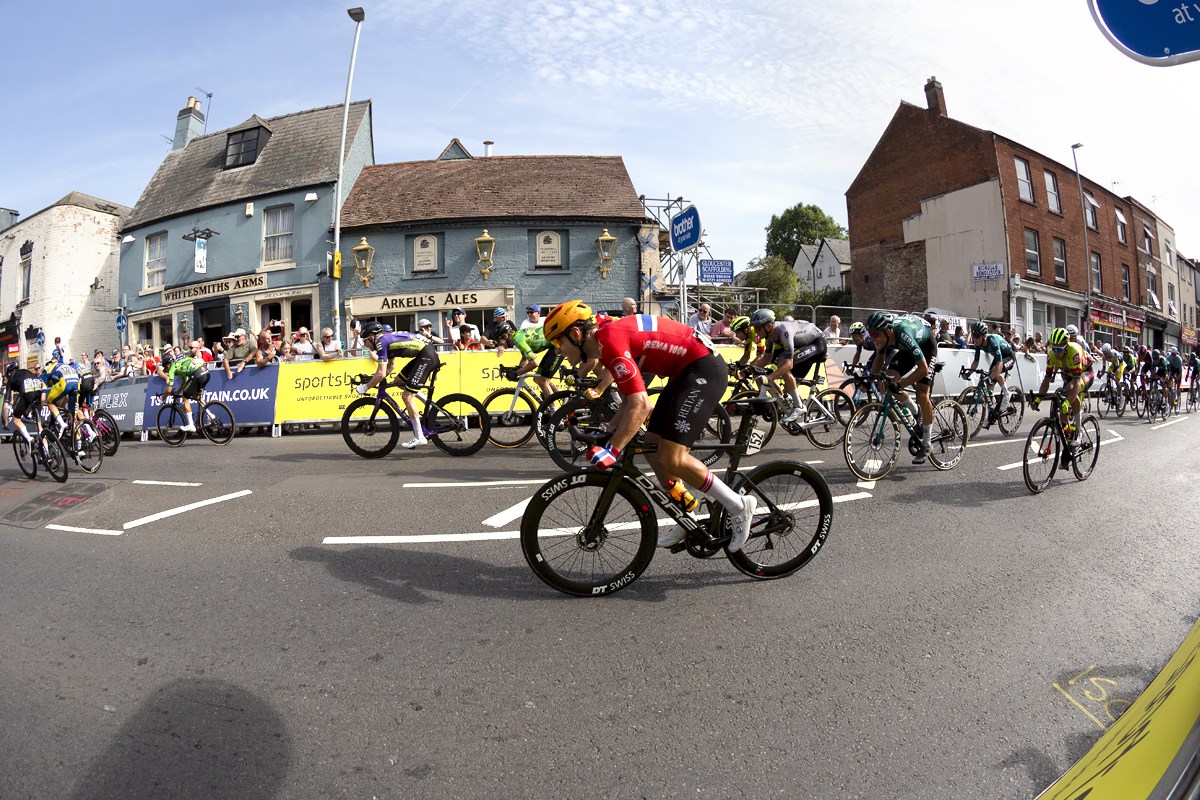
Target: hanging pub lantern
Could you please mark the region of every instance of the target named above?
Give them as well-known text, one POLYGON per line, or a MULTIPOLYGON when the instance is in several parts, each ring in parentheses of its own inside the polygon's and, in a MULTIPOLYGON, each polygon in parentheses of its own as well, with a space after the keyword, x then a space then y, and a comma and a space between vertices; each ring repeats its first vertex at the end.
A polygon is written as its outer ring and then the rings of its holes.
POLYGON ((616 237, 609 235, 608 229, 604 229, 602 235, 595 240, 597 250, 600 257, 599 268, 602 273, 602 277, 606 279, 610 270, 614 267, 615 246, 617 241, 616 237))
POLYGON ((488 231, 484 229, 482 235, 475 239, 478 257, 478 264, 485 281, 488 280, 489 274, 492 268, 495 243, 495 238, 488 236, 488 231))
POLYGON ((366 287, 369 288, 369 283, 372 278, 372 265, 375 248, 369 245, 364 237, 362 237, 359 245, 353 248, 352 251, 355 261, 356 267, 356 276, 363 281, 366 287))

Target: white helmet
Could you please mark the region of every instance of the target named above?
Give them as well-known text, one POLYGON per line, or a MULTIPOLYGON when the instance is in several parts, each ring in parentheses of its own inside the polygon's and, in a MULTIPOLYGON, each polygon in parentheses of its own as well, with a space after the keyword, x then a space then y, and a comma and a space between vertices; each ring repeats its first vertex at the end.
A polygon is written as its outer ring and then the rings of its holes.
POLYGON ((1102 353, 1106 354, 1110 352, 1112 346, 1108 343, 1103 343, 1100 349, 1102 353))
POLYGON ((1066 326, 1066 331, 1068 335, 1073 337, 1078 335, 1079 331, 1078 327, 1074 324, 1070 324, 1066 326))

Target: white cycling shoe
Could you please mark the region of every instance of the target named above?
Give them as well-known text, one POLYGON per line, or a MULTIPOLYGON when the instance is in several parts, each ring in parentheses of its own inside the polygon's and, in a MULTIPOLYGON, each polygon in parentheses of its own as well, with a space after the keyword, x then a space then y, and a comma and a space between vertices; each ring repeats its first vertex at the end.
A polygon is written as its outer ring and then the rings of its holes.
MULTIPOLYGON (((668 548, 680 543, 686 539, 686 531, 681 524, 677 524, 666 533, 661 535, 657 540, 657 547, 662 548, 668 548)), ((688 516, 693 520, 697 520, 696 515, 692 512, 687 512, 688 516)))
POLYGON ((181 426, 179 430, 185 432, 196 432, 197 429, 193 423, 187 424, 189 425, 181 426))
POLYGON ((787 424, 795 422, 799 419, 802 413, 801 409, 797 407, 792 410, 788 415, 782 418, 781 422, 787 424))
POLYGON ((428 444, 428 439, 424 437, 414 437, 414 438, 401 444, 401 446, 407 449, 411 449, 428 444))
POLYGON ((731 517, 732 539, 727 547, 730 552, 737 552, 743 547, 748 538, 757 504, 757 497, 753 495, 742 495, 744 506, 741 512, 731 517))

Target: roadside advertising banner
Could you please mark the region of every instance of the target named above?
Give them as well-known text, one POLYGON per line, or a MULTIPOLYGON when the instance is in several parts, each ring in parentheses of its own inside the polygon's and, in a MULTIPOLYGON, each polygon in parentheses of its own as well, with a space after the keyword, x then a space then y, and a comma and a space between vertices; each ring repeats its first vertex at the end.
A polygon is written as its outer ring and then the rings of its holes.
MULTIPOLYGON (((338 359, 330 362, 316 361, 283 364, 278 367, 279 383, 275 406, 275 424, 298 421, 340 420, 347 404, 356 397, 350 380, 357 375, 374 373, 377 365, 371 358, 338 359)), ((440 380, 447 367, 438 375, 440 380)))
POLYGON ((137 378, 127 378, 105 383, 96 392, 94 407, 106 409, 117 423, 118 430, 125 432, 135 432, 143 429, 146 386, 150 379, 146 376, 137 378))
MULTIPOLYGON (((238 425, 261 425, 272 424, 275 419, 275 401, 279 370, 279 366, 268 366, 263 368, 247 367, 240 373, 235 373, 232 380, 227 380, 223 368, 209 364, 210 379, 205 388, 204 397, 205 401, 219 401, 228 405, 238 425)), ((156 416, 161 405, 160 396, 165 388, 165 381, 158 377, 151 377, 146 385, 145 412, 145 427, 152 430, 157 426, 156 416)), ((176 389, 182 383, 177 378, 176 389)))

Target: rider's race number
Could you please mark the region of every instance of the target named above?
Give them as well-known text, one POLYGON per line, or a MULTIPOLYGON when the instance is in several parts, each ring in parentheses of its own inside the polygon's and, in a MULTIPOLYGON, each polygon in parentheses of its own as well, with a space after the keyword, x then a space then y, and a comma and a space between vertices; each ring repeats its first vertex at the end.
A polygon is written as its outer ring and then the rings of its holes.
POLYGON ((756 428, 751 431, 746 451, 747 455, 756 453, 762 449, 765 433, 761 430, 756 428))

